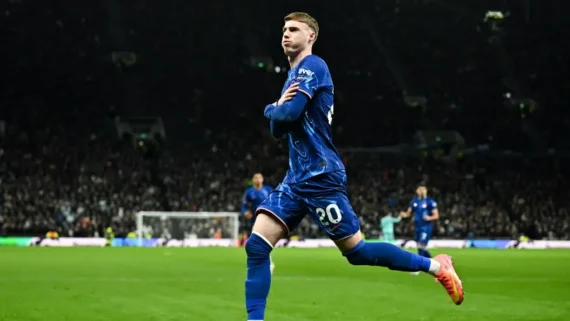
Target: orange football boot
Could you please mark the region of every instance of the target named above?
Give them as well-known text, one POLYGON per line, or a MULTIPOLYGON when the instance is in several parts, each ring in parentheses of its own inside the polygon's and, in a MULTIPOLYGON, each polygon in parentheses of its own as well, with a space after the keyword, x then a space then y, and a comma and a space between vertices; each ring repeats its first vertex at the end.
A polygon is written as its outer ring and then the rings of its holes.
POLYGON ((435 282, 441 283, 448 293, 452 300, 456 305, 460 305, 463 301, 464 297, 462 282, 455 271, 453 264, 452 259, 449 255, 441 254, 434 257, 433 259, 440 263, 441 266, 439 271, 436 275, 435 282))

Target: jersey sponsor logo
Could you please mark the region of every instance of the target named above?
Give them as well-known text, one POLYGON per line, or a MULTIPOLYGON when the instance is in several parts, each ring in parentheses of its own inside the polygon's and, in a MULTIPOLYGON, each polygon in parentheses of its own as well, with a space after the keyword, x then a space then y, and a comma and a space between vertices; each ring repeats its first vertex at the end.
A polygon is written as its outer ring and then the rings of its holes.
POLYGON ((304 68, 300 68, 298 71, 298 74, 302 75, 306 75, 311 77, 311 76, 315 75, 313 74, 315 73, 310 70, 304 68))

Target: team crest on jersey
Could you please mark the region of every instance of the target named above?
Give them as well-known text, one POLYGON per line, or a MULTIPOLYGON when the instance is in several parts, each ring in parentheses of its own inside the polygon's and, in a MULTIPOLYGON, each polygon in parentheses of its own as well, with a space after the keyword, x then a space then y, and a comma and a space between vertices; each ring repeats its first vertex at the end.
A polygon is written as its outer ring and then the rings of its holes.
POLYGON ((422 204, 422 208, 426 208, 428 206, 426 204, 422 204))

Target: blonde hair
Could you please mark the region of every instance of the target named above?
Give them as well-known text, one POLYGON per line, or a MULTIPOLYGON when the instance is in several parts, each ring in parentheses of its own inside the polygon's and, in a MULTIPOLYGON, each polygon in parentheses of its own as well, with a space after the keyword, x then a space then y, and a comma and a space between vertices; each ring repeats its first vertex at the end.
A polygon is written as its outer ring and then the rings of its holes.
POLYGON ((318 23, 313 17, 308 14, 304 12, 293 12, 284 17, 284 22, 290 21, 294 21, 301 22, 307 24, 310 29, 315 33, 315 37, 314 42, 317 38, 319 33, 319 27, 318 23))

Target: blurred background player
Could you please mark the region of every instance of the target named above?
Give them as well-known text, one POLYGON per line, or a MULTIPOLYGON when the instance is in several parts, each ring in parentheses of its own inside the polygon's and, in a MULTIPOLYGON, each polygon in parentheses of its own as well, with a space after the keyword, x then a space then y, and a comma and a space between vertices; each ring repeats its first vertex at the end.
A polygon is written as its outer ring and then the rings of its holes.
POLYGON ((392 217, 394 216, 390 213, 386 215, 381 219, 380 225, 382 232, 382 240, 388 242, 392 243, 395 242, 394 228, 394 224, 399 223, 401 220, 401 215, 397 217, 392 217))
MULTIPOLYGON (((253 226, 255 220, 254 215, 255 211, 259 206, 267 197, 271 193, 272 189, 270 186, 263 184, 264 180, 262 173, 255 173, 252 178, 252 187, 249 187, 245 192, 243 198, 241 210, 241 225, 240 246, 245 246, 246 243, 251 234, 253 226)), ((271 272, 273 272, 275 266, 271 260, 271 272)))
MULTIPOLYGON (((432 235, 433 227, 433 222, 439 219, 439 213, 437 208, 437 204, 435 200, 427 196, 427 188, 425 184, 421 184, 417 187, 416 192, 417 196, 411 201, 409 207, 406 212, 401 212, 401 217, 405 218, 410 217, 412 213, 414 214, 415 240, 417 244, 418 254, 431 259, 431 254, 427 249, 428 243, 432 235)), ((415 275, 419 273, 411 273, 415 275)))
POLYGON ((106 228, 105 233, 105 246, 108 247, 112 246, 115 235, 114 234, 113 228, 109 226, 109 227, 106 228))

